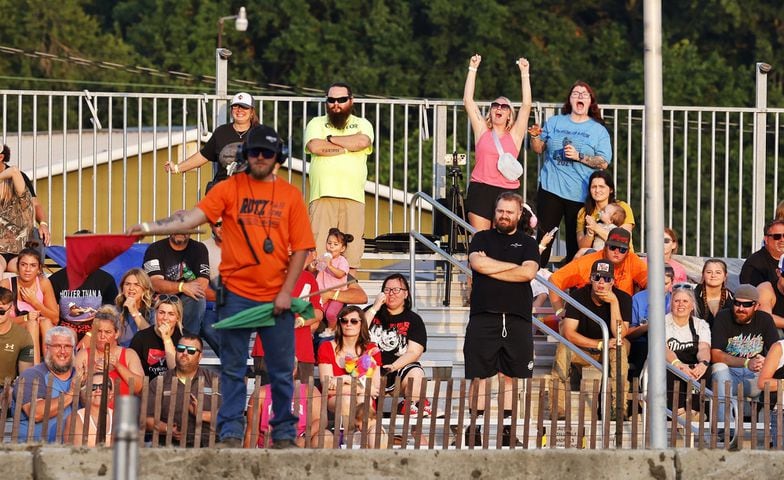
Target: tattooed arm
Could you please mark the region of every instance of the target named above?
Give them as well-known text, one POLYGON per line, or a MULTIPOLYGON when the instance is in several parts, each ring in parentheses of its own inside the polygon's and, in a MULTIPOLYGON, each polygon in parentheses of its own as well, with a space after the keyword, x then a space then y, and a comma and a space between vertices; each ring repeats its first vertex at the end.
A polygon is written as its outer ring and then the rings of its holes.
POLYGON ((598 155, 594 156, 585 155, 581 155, 578 159, 579 162, 594 169, 602 170, 608 168, 609 164, 603 157, 598 155))
POLYGON ((193 208, 189 210, 178 212, 169 217, 151 222, 146 222, 132 226, 125 233, 129 235, 150 234, 165 234, 189 230, 207 222, 207 218, 203 211, 198 208, 193 208))

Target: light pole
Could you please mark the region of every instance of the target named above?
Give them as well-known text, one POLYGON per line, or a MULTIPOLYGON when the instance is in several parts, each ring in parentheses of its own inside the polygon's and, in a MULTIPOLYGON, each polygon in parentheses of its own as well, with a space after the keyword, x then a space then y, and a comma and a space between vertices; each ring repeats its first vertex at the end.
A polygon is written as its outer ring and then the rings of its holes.
POLYGON ((235 27, 237 31, 247 31, 248 23, 245 6, 242 7, 241 6, 237 15, 233 15, 221 17, 217 22, 218 26, 217 47, 218 49, 222 48, 222 40, 223 26, 225 21, 235 19, 235 27))

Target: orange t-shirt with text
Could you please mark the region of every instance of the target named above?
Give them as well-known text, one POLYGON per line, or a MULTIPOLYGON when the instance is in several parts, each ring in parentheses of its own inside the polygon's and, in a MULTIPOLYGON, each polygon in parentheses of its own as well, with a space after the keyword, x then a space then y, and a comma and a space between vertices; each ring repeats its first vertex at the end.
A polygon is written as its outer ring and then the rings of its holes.
POLYGON ((274 181, 261 181, 253 179, 249 174, 237 174, 215 185, 197 206, 213 224, 220 217, 223 221, 223 240, 221 256, 220 273, 224 285, 235 294, 254 300, 264 302, 272 301, 280 290, 285 278, 289 259, 288 251, 298 251, 316 248, 308 215, 301 192, 292 185, 276 176, 274 181), (249 239, 258 259, 257 265, 239 222, 243 223, 249 239), (264 242, 269 236, 274 246, 272 253, 264 252, 264 242))
MULTIPOLYGON (((565 291, 574 287, 579 288, 589 283, 593 264, 596 260, 604 259, 604 251, 600 250, 583 256, 573 260, 559 269, 550 276, 550 282, 565 291)), ((647 286, 647 265, 638 255, 630 251, 622 263, 614 267, 614 286, 630 295, 635 295, 635 285, 644 290, 647 286)))

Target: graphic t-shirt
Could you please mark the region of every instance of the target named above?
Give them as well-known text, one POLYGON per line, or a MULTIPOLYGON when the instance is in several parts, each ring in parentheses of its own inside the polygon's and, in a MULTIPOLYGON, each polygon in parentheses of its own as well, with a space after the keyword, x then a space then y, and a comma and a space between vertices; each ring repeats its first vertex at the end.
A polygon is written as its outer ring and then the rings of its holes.
MULTIPOLYGON (((163 340, 156 333, 153 325, 147 328, 138 332, 131 341, 130 348, 134 350, 139 356, 145 375, 151 379, 153 379, 169 370, 166 361, 165 349, 163 340)), ((171 337, 175 346, 182 336, 178 328, 175 328, 171 337)))
POLYGON ((711 331, 706 321, 700 318, 692 317, 695 331, 697 335, 697 340, 694 336, 688 323, 682 326, 677 325, 673 319, 670 312, 665 317, 665 334, 667 347, 680 358, 679 353, 693 348, 695 352, 699 344, 694 342, 711 344, 711 331))
POLYGON ((741 358, 752 358, 759 354, 765 356, 770 348, 778 339, 778 332, 771 316, 767 312, 756 311, 751 321, 743 325, 736 323, 732 309, 725 309, 718 312, 713 326, 711 348, 720 350, 729 355, 741 358))
POLYGON ((397 358, 406 353, 409 340, 422 345, 426 351, 427 334, 423 319, 417 314, 410 310, 406 310, 396 315, 390 315, 386 307, 383 307, 371 321, 369 330, 371 340, 380 348, 383 365, 392 364, 397 358))
POLYGON ((144 271, 151 277, 156 275, 163 276, 165 280, 178 282, 182 281, 189 282, 199 278, 205 278, 209 280, 210 276, 209 258, 207 249, 202 243, 192 239, 188 241, 185 249, 179 251, 172 248, 168 238, 153 242, 146 251, 144 257, 144 271))
POLYGON ((80 341, 84 334, 92 328, 92 321, 98 308, 104 304, 112 304, 118 293, 118 289, 113 276, 102 270, 98 270, 89 275, 79 288, 72 290, 68 289, 67 269, 63 268, 49 277, 53 287, 56 300, 59 306, 60 319, 63 324, 73 329, 77 334, 80 341))
POLYGON ((236 160, 238 147, 243 143, 243 138, 246 132, 241 135, 235 130, 233 124, 229 123, 220 126, 216 128, 209 140, 201 149, 200 153, 217 167, 213 181, 218 182, 227 179, 227 166, 236 160))

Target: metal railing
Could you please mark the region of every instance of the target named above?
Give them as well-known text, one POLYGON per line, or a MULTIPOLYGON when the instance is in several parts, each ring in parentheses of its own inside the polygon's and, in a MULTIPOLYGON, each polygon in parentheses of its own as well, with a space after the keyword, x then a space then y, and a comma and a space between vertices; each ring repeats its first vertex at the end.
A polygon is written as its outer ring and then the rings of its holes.
MULTIPOLYGON (((45 186, 42 195, 57 239, 77 229, 107 225, 114 231, 152 216, 152 212, 191 207, 197 201, 199 188, 212 172, 172 177, 161 168, 166 161, 181 160, 201 146, 217 123, 226 121, 216 113, 227 98, 207 95, 0 90, 1 136, 12 149, 12 161, 45 186), (73 172, 66 182, 51 181, 63 171, 73 172), (76 197, 88 205, 61 207, 76 197), (159 185, 168 187, 156 195, 144 198, 159 185)), ((666 223, 678 230, 682 238, 680 253, 699 256, 743 257, 756 248, 748 227, 753 216, 772 217, 776 203, 781 199, 779 176, 784 109, 664 107, 666 223), (767 168, 769 178, 764 213, 747 208, 754 181, 753 163, 756 126, 762 109, 767 121, 763 137, 768 147, 767 168)), ((461 101, 417 99, 355 99, 356 114, 366 117, 375 126, 374 150, 368 159, 369 181, 366 189, 375 221, 367 227, 366 237, 410 229, 407 198, 420 190, 438 199, 446 195, 444 154, 462 150, 473 156, 473 137, 461 101), (402 213, 395 210, 393 203, 403 206, 402 213), (395 196, 396 202, 383 201, 395 196)), ((638 227, 645 223, 643 107, 631 105, 605 105, 602 110, 614 149, 611 167, 618 197, 632 205, 638 227)), ((324 113, 323 97, 260 96, 255 104, 261 121, 277 129, 287 142, 293 157, 285 174, 308 195, 307 164, 303 136, 308 120, 324 113)), ((520 159, 525 169, 521 192, 530 204, 534 198, 541 158, 524 149, 520 159)), ((541 122, 558 111, 559 103, 535 103, 534 118, 541 122)), ((645 230, 636 228, 637 246, 645 246, 645 230)), ((464 167, 464 178, 469 178, 471 162, 464 167)))

